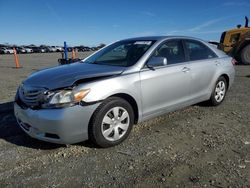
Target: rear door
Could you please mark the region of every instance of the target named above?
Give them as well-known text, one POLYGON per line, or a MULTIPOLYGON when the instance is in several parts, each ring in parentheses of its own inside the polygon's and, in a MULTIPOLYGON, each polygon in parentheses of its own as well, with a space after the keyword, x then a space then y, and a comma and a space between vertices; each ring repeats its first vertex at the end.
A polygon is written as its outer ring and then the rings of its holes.
POLYGON ((211 93, 211 89, 209 87, 216 71, 217 66, 215 65, 219 65, 219 62, 217 62, 217 55, 209 48, 206 45, 199 41, 193 40, 184 40, 184 43, 186 51, 188 56, 190 69, 191 69, 190 73, 191 81, 190 89, 190 93, 193 99, 203 97, 211 93))
POLYGON ((145 67, 141 70, 140 74, 141 84, 141 91, 143 111, 143 117, 152 116, 158 113, 166 111, 168 109, 172 109, 176 107, 187 100, 188 100, 189 96, 190 75, 188 62, 186 62, 183 45, 181 40, 169 40, 158 47, 150 58, 155 57, 163 57, 167 58, 167 65, 157 67, 149 68, 145 67))

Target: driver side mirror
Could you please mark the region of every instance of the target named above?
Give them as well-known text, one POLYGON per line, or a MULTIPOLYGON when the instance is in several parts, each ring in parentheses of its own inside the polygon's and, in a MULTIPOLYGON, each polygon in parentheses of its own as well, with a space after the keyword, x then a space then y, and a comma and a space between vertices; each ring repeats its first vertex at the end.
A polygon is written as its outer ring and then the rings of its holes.
POLYGON ((148 60, 147 65, 147 66, 151 68, 160 66, 164 66, 167 65, 167 58, 165 57, 152 57, 148 60))

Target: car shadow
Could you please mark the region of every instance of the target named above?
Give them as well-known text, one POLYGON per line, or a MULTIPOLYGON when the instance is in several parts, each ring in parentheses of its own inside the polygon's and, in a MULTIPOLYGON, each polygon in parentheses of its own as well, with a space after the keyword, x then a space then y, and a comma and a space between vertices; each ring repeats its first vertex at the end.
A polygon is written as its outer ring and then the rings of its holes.
POLYGON ((207 107, 205 108, 210 107, 211 107, 211 105, 209 101, 202 101, 204 102, 197 103, 192 106, 207 107))
MULTIPOLYGON (((14 115, 14 106, 13 102, 8 102, 0 104, 0 139, 6 140, 5 141, 18 146, 26 147, 35 149, 48 150, 56 149, 62 147, 66 147, 66 145, 56 144, 42 141, 32 138, 25 133, 19 126, 16 121, 16 119, 14 115)), ((82 146, 90 148, 97 148, 94 144, 89 141, 78 143, 73 145, 75 145, 82 146)))
POLYGON ((48 150, 58 148, 63 146, 64 145, 53 144, 44 142, 31 138, 23 132, 17 123, 14 114, 14 107, 13 102, 8 102, 0 104, 0 115, 1 119, 0 120, 0 139, 2 139, 9 143, 14 144, 18 146, 21 146, 36 149, 48 150))

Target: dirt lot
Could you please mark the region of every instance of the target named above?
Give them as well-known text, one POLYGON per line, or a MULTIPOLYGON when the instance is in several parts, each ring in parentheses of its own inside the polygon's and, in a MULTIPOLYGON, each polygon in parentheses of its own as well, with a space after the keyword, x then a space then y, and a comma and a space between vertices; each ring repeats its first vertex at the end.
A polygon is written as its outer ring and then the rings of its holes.
MULTIPOLYGON (((18 127, 14 117, 12 103, 18 84, 32 72, 47 67, 56 65, 60 54, 41 54, 21 55, 20 59, 23 69, 13 69, 14 63, 12 55, 0 55, 0 62, 0 179, 0 187, 70 187, 82 186, 87 187, 156 187, 250 187, 250 66, 236 66, 236 79, 223 104, 217 107, 209 107, 204 104, 195 105, 186 109, 162 116, 135 126, 129 138, 122 144, 113 148, 103 149, 95 148, 91 143, 86 142, 68 146, 58 145, 38 141, 28 137, 18 127)), ((78 55, 83 57, 87 54, 82 53, 78 55)))

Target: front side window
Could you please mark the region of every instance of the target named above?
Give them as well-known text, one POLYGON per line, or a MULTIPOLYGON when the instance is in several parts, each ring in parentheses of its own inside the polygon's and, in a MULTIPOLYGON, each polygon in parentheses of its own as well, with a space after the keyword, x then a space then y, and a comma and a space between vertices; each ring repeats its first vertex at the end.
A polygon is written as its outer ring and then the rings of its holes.
POLYGON ((186 48, 189 56, 189 60, 192 61, 198 60, 209 59, 217 57, 215 53, 213 51, 203 44, 201 42, 188 40, 189 41, 185 41, 186 48))
POLYGON ((153 44, 155 41, 148 40, 144 41, 130 40, 128 41, 120 41, 113 44, 101 50, 92 56, 91 56, 85 60, 86 63, 99 64, 103 65, 118 66, 122 66, 126 67, 134 65, 145 53, 153 44))
POLYGON ((165 57, 167 60, 167 64, 169 65, 174 64, 181 63, 185 61, 185 56, 183 46, 181 41, 179 40, 171 40, 173 41, 168 41, 162 45, 154 52, 153 57, 165 57))

